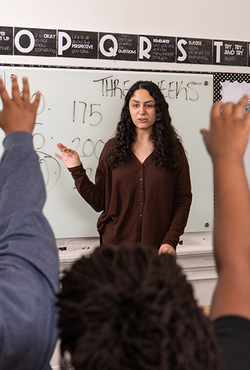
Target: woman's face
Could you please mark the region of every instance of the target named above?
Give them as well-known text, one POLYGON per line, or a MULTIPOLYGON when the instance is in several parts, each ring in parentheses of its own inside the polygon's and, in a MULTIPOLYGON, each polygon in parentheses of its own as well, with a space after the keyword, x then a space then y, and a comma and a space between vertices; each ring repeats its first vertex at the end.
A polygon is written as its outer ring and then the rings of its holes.
POLYGON ((143 132, 148 131, 150 134, 156 119, 155 102, 154 98, 150 95, 148 91, 144 89, 140 89, 135 91, 134 95, 131 98, 129 102, 129 110, 131 118, 133 122, 136 127, 137 134, 143 131, 143 132))

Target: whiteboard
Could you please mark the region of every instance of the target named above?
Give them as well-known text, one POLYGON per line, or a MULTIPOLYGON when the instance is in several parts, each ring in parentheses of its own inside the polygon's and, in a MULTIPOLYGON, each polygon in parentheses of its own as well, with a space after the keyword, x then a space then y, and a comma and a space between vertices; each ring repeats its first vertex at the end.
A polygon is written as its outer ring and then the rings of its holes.
MULTIPOLYGON (((0 70, 0 74, 9 92, 11 84, 11 74, 17 74, 20 85, 22 76, 28 76, 32 97, 37 90, 41 91, 41 99, 38 110, 33 139, 35 148, 40 158, 41 169, 44 177, 47 193, 47 199, 44 211, 54 231, 56 238, 88 237, 97 235, 96 224, 99 215, 81 198, 74 186, 73 180, 68 170, 62 162, 56 158, 54 154, 57 150, 56 143, 61 142, 65 145, 77 151, 90 178, 93 182, 100 154, 105 142, 114 136, 123 103, 124 97, 132 84, 138 80, 151 80, 159 85, 169 105, 173 124, 182 138, 189 162, 191 176, 193 200, 186 232, 211 231, 213 219, 213 179, 211 162, 205 150, 199 130, 209 126, 209 117, 213 99, 213 77, 209 74, 180 73, 107 70, 20 67, 2 66, 0 70)), ((5 136, 1 133, 1 139, 5 136)))

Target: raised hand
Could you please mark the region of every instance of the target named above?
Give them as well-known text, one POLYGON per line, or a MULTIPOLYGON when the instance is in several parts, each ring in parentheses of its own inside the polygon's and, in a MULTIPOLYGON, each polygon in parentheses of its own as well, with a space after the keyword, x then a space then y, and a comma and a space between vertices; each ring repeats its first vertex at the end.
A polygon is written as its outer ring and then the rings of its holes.
POLYGON ((248 99, 248 95, 244 95, 242 99, 236 104, 230 103, 222 104, 221 102, 214 104, 214 105, 211 111, 210 128, 209 130, 202 129, 201 132, 208 151, 211 156, 213 161, 216 161, 220 159, 228 159, 233 157, 242 158, 249 139, 250 123, 250 112, 247 113, 243 119, 242 115, 248 99))
POLYGON ((36 114, 40 99, 40 92, 36 93, 35 99, 31 104, 30 100, 30 96, 28 80, 25 76, 23 79, 23 93, 20 95, 19 89, 16 76, 12 76, 12 98, 10 98, 7 92, 3 83, 2 79, 0 77, 0 96, 2 100, 3 104, 3 109, 0 113, 0 126, 4 131, 6 135, 12 132, 19 131, 26 131, 32 134, 35 123, 36 114))
POLYGON ((79 156, 77 152, 73 150, 68 148, 62 144, 58 142, 57 146, 63 155, 64 156, 58 155, 60 154, 55 153, 55 156, 64 162, 68 169, 69 168, 75 167, 81 164, 81 162, 79 156))

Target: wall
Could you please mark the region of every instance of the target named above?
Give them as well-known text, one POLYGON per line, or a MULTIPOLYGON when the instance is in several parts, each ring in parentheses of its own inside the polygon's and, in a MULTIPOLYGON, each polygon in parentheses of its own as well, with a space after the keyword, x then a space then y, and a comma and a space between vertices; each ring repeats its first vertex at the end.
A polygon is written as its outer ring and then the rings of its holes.
MULTIPOLYGON (((70 2, 65 2, 57 0, 51 1, 45 0, 39 3, 35 3, 28 0, 21 1, 15 0, 10 0, 5 2, 2 8, 2 21, 1 26, 27 27, 94 31, 172 36, 217 39, 249 41, 247 37, 249 27, 248 10, 249 5, 241 0, 237 4, 237 8, 234 1, 207 1, 191 0, 187 2, 178 0, 173 2, 161 1, 138 0, 135 2, 122 0, 118 1, 112 0, 93 0, 87 3, 79 0, 74 0, 70 2)), ((75 64, 85 66, 95 66, 125 68, 147 68, 195 71, 199 70, 206 71, 247 72, 248 68, 213 66, 198 66, 154 63, 122 62, 102 61, 76 60, 75 64)), ((57 64, 58 60, 47 59, 43 58, 40 62, 35 58, 15 57, 15 62, 23 63, 28 62, 57 64)), ((1 57, 1 62, 13 62, 13 57, 1 57)), ((60 64, 67 65, 69 61, 60 59, 60 64)))

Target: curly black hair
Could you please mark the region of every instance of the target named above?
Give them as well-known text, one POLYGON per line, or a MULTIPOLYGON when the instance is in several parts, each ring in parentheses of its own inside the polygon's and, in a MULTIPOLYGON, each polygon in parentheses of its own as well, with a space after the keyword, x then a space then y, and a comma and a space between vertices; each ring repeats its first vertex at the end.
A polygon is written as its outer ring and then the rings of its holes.
POLYGON ((109 153, 107 159, 108 168, 112 169, 115 168, 121 164, 127 162, 131 155, 132 151, 132 144, 134 143, 136 136, 135 126, 131 118, 129 110, 129 101, 137 90, 144 89, 148 91, 155 101, 156 121, 153 126, 152 134, 150 139, 154 145, 154 160, 157 167, 162 168, 175 168, 181 164, 183 151, 180 137, 171 123, 171 118, 169 112, 168 105, 159 87, 151 81, 136 81, 129 90, 126 95, 124 105, 122 109, 120 120, 117 126, 114 144, 109 153))
POLYGON ((212 325, 209 320, 197 306, 191 286, 171 255, 166 254, 158 255, 156 250, 137 246, 130 247, 125 245, 118 247, 98 247, 89 258, 83 257, 75 263, 62 279, 62 287, 58 302, 60 310, 59 324, 62 355, 67 349, 70 351, 72 364, 76 370, 220 370, 225 369, 224 358, 214 333, 212 325))

